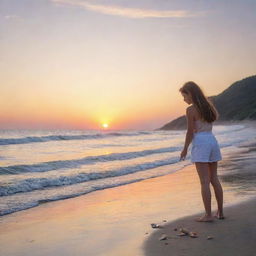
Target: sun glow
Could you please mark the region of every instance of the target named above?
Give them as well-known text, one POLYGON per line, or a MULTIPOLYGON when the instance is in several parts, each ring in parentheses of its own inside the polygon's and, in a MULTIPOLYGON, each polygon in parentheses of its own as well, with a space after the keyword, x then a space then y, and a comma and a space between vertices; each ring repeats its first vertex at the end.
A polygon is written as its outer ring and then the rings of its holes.
POLYGON ((102 124, 103 128, 106 128, 104 129, 108 128, 108 124, 107 123, 103 123, 105 124, 102 124))

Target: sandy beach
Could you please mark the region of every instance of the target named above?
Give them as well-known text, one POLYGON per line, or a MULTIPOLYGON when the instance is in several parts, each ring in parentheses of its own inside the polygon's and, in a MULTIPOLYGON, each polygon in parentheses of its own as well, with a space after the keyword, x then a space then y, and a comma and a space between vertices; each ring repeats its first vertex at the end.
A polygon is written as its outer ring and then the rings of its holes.
MULTIPOLYGON (((215 255, 225 249, 227 253, 221 255, 250 255, 254 247, 253 240, 255 241, 255 226, 256 200, 249 202, 254 197, 254 193, 241 193, 234 188, 234 184, 223 183, 224 195, 224 207, 227 220, 218 220, 213 223, 196 223, 193 216, 201 216, 203 209, 203 205, 201 199, 199 181, 196 171, 192 164, 180 170, 171 174, 117 187, 96 191, 80 197, 42 204, 37 207, 0 217, 1 232, 0 237, 0 255, 8 256, 71 255, 105 256, 156 255, 215 255), (173 228, 183 226, 198 233, 199 237, 194 239, 187 237, 178 237, 173 228), (161 233, 165 233, 172 238, 160 242, 159 237, 161 233), (163 225, 164 229, 152 229, 151 222, 163 225), (207 235, 214 236, 213 240, 205 240, 207 235), (236 205, 244 201, 243 205, 236 205)), ((212 195, 212 210, 216 211, 216 204, 213 192, 212 195)), ((223 161, 223 168, 225 168, 225 161, 223 161)), ((241 160, 237 166, 241 167, 241 160)), ((243 159, 247 162, 248 158, 243 159)))

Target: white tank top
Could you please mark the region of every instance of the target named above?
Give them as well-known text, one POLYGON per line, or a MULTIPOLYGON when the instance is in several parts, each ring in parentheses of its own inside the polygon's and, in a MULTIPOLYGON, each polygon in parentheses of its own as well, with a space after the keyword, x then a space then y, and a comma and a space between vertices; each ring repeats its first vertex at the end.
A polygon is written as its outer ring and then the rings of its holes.
POLYGON ((195 120, 195 128, 194 132, 201 132, 208 131, 212 131, 212 123, 210 123, 203 121, 199 119, 200 120, 195 120))

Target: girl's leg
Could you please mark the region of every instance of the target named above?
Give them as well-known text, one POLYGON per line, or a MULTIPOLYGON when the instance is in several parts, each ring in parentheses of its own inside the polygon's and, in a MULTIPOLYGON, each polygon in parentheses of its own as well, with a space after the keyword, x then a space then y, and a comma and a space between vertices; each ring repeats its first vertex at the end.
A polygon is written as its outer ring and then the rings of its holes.
POLYGON ((201 192, 204 205, 206 213, 205 216, 204 216, 200 218, 196 220, 198 221, 212 221, 213 219, 211 212, 211 200, 210 181, 209 167, 208 163, 204 163, 196 162, 195 165, 200 179, 201 187, 201 192))
POLYGON ((218 162, 211 162, 213 163, 209 163, 210 175, 210 181, 214 189, 216 200, 217 200, 218 210, 215 216, 220 219, 222 219, 224 218, 223 211, 223 192, 222 187, 218 178, 217 173, 217 168, 218 162))

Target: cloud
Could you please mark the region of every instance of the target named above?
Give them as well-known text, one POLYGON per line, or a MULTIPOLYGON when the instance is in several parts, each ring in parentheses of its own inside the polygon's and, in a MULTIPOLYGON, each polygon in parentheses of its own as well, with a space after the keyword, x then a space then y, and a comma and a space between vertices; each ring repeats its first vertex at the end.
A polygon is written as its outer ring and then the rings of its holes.
POLYGON ((198 16, 198 14, 194 13, 184 10, 154 10, 150 9, 130 8, 113 5, 107 5, 95 4, 88 1, 74 0, 52 0, 52 2, 62 4, 80 7, 89 10, 105 14, 111 15, 122 16, 132 18, 180 18, 198 16))

